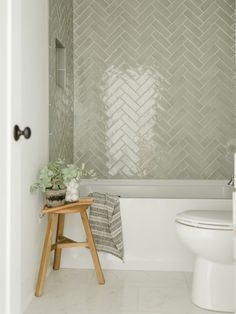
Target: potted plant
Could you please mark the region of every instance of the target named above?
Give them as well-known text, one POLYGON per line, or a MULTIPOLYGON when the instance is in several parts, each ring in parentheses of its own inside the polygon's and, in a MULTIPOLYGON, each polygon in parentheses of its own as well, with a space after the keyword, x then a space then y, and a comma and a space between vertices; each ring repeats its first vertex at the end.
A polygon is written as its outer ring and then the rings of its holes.
POLYGON ((51 162, 40 170, 39 174, 39 178, 38 182, 31 186, 31 191, 40 191, 45 192, 46 200, 46 205, 49 207, 55 207, 63 205, 65 203, 66 187, 64 182, 63 169, 66 166, 64 161, 60 159, 54 160, 56 161, 51 162))
POLYGON ((46 199, 46 205, 49 207, 55 207, 63 205, 66 201, 69 202, 73 202, 78 201, 79 197, 79 181, 81 177, 95 177, 96 173, 93 169, 87 170, 86 171, 84 162, 81 167, 71 164, 66 165, 65 161, 61 159, 57 159, 42 168, 39 173, 39 178, 38 182, 31 186, 31 191, 41 191, 45 193, 46 199))
POLYGON ((73 164, 69 164, 63 169, 62 170, 64 181, 65 184, 67 188, 66 195, 66 201, 69 202, 74 202, 78 200, 79 198, 79 182, 81 177, 91 177, 95 178, 96 174, 94 170, 92 169, 87 170, 84 163, 82 163, 81 167, 76 166, 78 165, 73 164))

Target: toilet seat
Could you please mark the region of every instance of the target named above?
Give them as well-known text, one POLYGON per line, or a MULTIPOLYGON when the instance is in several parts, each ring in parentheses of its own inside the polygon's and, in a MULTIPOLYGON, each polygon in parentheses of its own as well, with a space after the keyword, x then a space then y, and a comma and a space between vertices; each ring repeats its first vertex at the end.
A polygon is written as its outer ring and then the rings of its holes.
POLYGON ((232 211, 228 210, 188 210, 177 214, 176 218, 176 222, 190 226, 200 228, 206 229, 225 230, 233 230, 233 222, 232 211))

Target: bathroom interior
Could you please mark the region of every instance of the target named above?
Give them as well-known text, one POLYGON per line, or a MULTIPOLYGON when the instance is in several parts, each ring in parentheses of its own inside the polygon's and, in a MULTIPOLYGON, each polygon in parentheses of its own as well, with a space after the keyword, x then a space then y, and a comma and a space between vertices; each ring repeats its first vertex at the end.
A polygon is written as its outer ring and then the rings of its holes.
MULTIPOLYGON (((179 314, 227 312, 235 312, 235 305, 232 202, 235 143, 235 0, 49 0, 49 160, 64 158, 68 163, 83 164, 96 171, 96 180, 88 178, 80 180, 80 196, 86 196, 94 192, 119 195, 124 249, 124 260, 103 252, 98 252, 105 279, 105 285, 98 285, 89 250, 73 248, 63 251, 60 271, 49 269, 43 295, 35 298, 34 293, 47 218, 35 216, 36 235, 30 239, 24 252, 25 259, 32 262, 23 265, 22 304, 25 314, 126 313, 179 314)), ((65 225, 65 234, 77 240, 85 238, 80 215, 67 215, 65 225)))

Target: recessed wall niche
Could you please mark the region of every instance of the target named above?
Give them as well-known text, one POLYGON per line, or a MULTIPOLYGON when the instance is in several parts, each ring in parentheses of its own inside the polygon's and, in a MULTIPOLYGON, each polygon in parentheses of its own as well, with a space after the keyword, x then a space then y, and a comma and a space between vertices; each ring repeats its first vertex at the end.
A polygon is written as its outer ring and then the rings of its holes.
POLYGON ((64 89, 65 88, 66 74, 66 50, 63 44, 56 38, 56 85, 64 89))
POLYGON ((73 0, 49 0, 49 86, 50 84, 49 93, 49 158, 51 161, 56 159, 59 157, 66 160, 67 163, 73 163, 74 108, 73 60, 73 0))

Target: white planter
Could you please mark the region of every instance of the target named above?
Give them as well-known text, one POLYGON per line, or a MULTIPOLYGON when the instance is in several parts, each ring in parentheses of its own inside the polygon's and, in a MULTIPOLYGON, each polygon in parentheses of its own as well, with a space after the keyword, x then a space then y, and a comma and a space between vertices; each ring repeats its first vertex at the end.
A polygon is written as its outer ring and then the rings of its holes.
POLYGON ((66 194, 66 201, 69 202, 75 202, 79 200, 79 182, 76 180, 74 179, 72 180, 68 183, 66 185, 67 189, 66 194))

